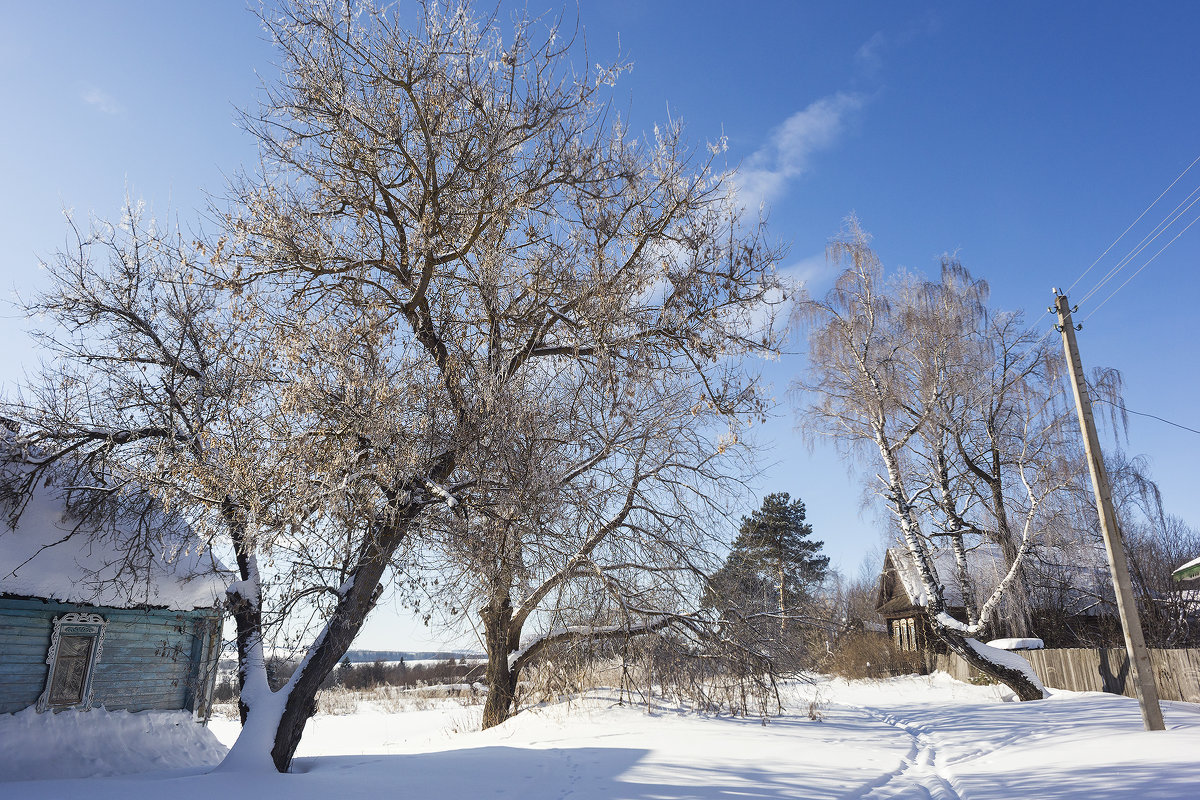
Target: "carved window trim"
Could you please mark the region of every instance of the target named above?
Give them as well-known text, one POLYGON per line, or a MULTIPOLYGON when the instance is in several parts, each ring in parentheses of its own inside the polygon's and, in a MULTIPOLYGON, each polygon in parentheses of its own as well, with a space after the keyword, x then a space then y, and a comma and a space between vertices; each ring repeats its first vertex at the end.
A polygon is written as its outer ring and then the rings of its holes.
POLYGON ((53 619, 54 628, 46 660, 49 667, 43 692, 37 702, 37 711, 68 709, 88 710, 92 707, 93 679, 95 667, 101 658, 107 621, 97 613, 71 612, 53 619), (64 636, 90 638, 91 642, 83 677, 79 700, 71 703, 50 703, 58 661, 60 646, 64 636))

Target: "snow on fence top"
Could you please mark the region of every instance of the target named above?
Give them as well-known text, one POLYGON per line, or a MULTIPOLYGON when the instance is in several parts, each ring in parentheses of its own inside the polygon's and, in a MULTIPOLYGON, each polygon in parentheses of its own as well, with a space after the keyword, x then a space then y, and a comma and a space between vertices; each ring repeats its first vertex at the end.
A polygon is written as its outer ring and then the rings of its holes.
POLYGON ((992 640, 986 643, 989 647, 1007 651, 1027 649, 1044 649, 1044 643, 1041 638, 1005 638, 992 640))
MULTIPOLYGON (((39 483, 29 498, 15 529, 0 522, 0 595, 27 597, 122 608, 155 607, 182 610, 215 607, 224 595, 228 572, 184 522, 165 514, 157 504, 150 504, 148 513, 137 518, 109 520, 103 526, 82 521, 68 511, 63 489, 39 483), (132 560, 125 558, 130 541, 139 546, 132 560)), ((7 468, 18 466, 10 459, 7 468)))

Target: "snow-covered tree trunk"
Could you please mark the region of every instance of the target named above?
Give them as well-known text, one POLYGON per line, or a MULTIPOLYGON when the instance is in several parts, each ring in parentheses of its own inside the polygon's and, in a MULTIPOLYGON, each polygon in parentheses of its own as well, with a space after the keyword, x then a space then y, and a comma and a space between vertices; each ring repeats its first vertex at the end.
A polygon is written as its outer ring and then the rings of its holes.
POLYGON ((381 581, 394 553, 404 539, 411 519, 419 512, 420 503, 411 502, 395 515, 391 524, 378 526, 365 540, 347 580, 335 590, 338 598, 322 629, 285 685, 276 690, 270 688, 263 641, 262 580, 255 552, 231 500, 227 502, 225 511, 236 546, 240 579, 228 589, 229 604, 235 620, 239 660, 239 708, 243 729, 220 768, 224 770, 263 770, 288 771, 307 722, 316 711, 316 696, 321 686, 337 667, 383 591, 381 581))

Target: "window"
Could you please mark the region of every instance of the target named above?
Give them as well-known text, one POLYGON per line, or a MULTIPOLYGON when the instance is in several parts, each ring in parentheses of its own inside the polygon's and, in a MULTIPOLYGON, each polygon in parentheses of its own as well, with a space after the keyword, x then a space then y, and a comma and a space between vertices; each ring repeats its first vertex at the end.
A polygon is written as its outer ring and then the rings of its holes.
POLYGON ((73 708, 89 709, 92 705, 92 671, 101 656, 106 621, 99 615, 73 612, 54 619, 54 628, 46 661, 49 666, 45 688, 37 704, 38 710, 73 708))
POLYGON ((893 636, 896 648, 903 651, 914 651, 918 649, 916 621, 912 618, 899 618, 891 621, 893 636))

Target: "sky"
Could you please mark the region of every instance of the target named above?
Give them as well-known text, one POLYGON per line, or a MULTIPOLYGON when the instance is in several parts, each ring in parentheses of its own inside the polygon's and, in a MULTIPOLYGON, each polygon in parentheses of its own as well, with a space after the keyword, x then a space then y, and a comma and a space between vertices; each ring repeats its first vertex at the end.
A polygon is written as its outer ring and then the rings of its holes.
MULTIPOLYGON (((743 184, 766 204, 773 238, 789 247, 782 269, 820 295, 833 280, 823 249, 852 213, 869 233, 885 265, 935 275, 941 254, 954 253, 974 275, 988 279, 994 305, 1040 318, 1057 286, 1077 301, 1200 185, 1200 135, 1200 62, 1194 55, 1200 5, 1177 3, 755 3, 588 0, 560 5, 524 0, 519 7, 578 15, 590 64, 619 58, 633 63, 616 88, 616 105, 635 132, 667 119, 682 120, 697 146, 727 136, 729 165, 740 168, 743 184)), ((39 361, 13 298, 32 295, 43 284, 37 261, 65 245, 64 210, 113 218, 127 192, 186 228, 198 225, 210 196, 221 197, 227 177, 255 160, 254 144, 235 124, 236 107, 252 107, 274 70, 272 50, 244 3, 22 2, 0 1, 0 358, 0 387, 8 394, 39 361)), ((1200 430, 1194 303, 1199 297, 1200 226, 1179 233, 1200 214, 1199 204, 1186 212, 1080 309, 1079 343, 1085 367, 1104 365, 1123 372, 1127 408, 1200 430)), ((815 533, 838 568, 853 575, 880 543, 880 514, 862 503, 863 473, 824 446, 809 447, 795 431, 786 385, 805 369, 804 344, 797 336, 782 359, 763 368, 779 402, 775 418, 758 432, 764 473, 748 511, 769 491, 786 491, 805 500, 815 533)), ((1200 436, 1148 417, 1132 416, 1126 449, 1147 456, 1169 511, 1200 527, 1195 455, 1200 436)), ((442 635, 413 625, 387 600, 357 644, 369 648, 427 648, 442 635)))

